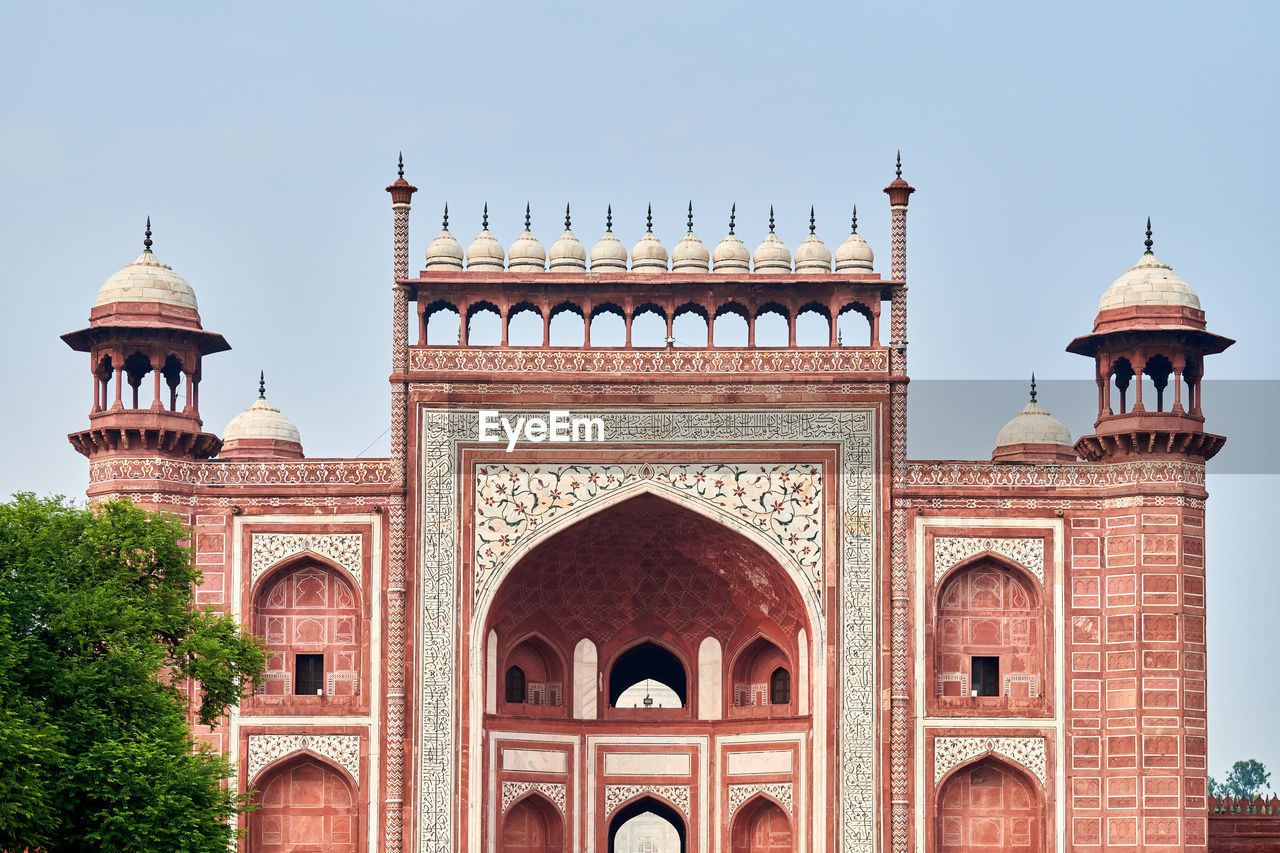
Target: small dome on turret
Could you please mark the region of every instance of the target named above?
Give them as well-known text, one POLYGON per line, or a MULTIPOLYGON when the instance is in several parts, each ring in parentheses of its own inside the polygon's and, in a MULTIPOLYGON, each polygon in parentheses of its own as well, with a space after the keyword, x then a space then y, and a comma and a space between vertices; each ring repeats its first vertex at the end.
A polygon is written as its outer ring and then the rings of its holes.
POLYGON ((482 222, 482 230, 472 242, 466 251, 467 271, 503 271, 505 255, 502 245, 488 230, 487 202, 484 206, 482 222))
POLYGON ((713 268, 716 273, 748 273, 750 269, 750 253, 744 243, 735 235, 736 202, 731 208, 728 234, 717 245, 713 254, 713 268))
POLYGON ((795 251, 795 272, 800 273, 831 273, 832 255, 826 244, 816 234, 816 222, 813 208, 811 205, 810 228, 810 233, 795 251))
POLYGON ((218 458, 230 460, 269 459, 294 459, 303 458, 303 454, 299 431, 294 423, 277 409, 270 405, 265 396, 265 378, 260 374, 259 396, 252 406, 234 417, 223 430, 222 438, 223 444, 218 458))
POLYGON ((546 251, 539 241, 534 237, 531 231, 531 223, 530 206, 526 204, 525 230, 508 249, 508 271, 515 272, 546 271, 546 251))
POLYGON ((1146 251, 1138 262, 1108 287, 1099 303, 1099 312, 1115 309, 1142 306, 1179 306, 1197 310, 1201 309, 1200 299, 1189 284, 1174 272, 1171 267, 1161 262, 1153 253, 1151 222, 1148 217, 1145 245, 1146 251))
POLYGON ((441 233, 432 241, 427 250, 424 267, 425 270, 463 270, 464 255, 462 247, 448 230, 448 208, 447 203, 444 208, 441 233))
POLYGON ((1072 462, 1078 458, 1073 448, 1070 432, 1061 422, 1051 416, 1036 400, 1036 383, 1032 375, 1030 400, 1021 412, 998 432, 992 461, 1017 462, 1072 462))
POLYGON ((551 271, 570 272, 582 272, 586 270, 586 251, 571 229, 570 207, 566 203, 565 220, 565 230, 560 237, 553 245, 549 253, 549 267, 551 271))
POLYGON ((607 208, 606 230, 591 251, 590 256, 590 268, 592 272, 620 271, 625 272, 627 268, 627 250, 615 236, 612 232, 611 204, 607 208))
POLYGON ((144 251, 137 259, 108 278, 98 291, 94 309, 118 303, 154 303, 198 311, 197 300, 193 289, 185 279, 172 270, 170 266, 160 263, 151 250, 152 244, 150 222, 148 216, 144 242, 144 251))
POLYGON ((705 273, 709 271, 709 265, 710 255, 702 241, 696 236, 693 230, 693 223, 692 204, 690 200, 688 212, 688 229, 686 234, 677 244, 672 253, 672 272, 705 273))
POLYGON ((632 272, 654 273, 668 271, 668 252, 652 231, 652 209, 650 204, 647 214, 647 231, 631 251, 632 264, 631 268, 632 272))
POLYGON ((874 255, 870 247, 857 232, 857 214, 855 205, 853 211, 851 233, 836 251, 835 258, 835 272, 840 273, 852 273, 873 272, 874 255))
POLYGON ((763 242, 758 246, 753 254, 753 272, 771 274, 788 273, 792 271, 790 251, 775 234, 774 211, 771 205, 769 222, 770 230, 763 242))

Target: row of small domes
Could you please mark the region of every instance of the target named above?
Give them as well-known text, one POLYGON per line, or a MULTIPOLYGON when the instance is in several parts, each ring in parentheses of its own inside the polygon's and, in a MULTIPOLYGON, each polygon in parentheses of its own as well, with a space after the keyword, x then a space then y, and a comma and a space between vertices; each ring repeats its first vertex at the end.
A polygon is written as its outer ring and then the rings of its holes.
MULTIPOLYGON (((486 204, 481 231, 465 252, 448 229, 448 209, 446 205, 442 232, 431 242, 426 254, 425 271, 461 271, 464 267, 470 271, 538 272, 548 270, 560 272, 586 272, 589 258, 591 272, 627 272, 628 251, 613 233, 610 205, 604 233, 589 254, 571 229, 570 210, 566 204, 565 230, 548 253, 530 231, 531 216, 526 205, 525 229, 506 252, 489 230, 486 204)), ((792 273, 792 254, 775 233, 772 207, 769 233, 752 254, 734 232, 736 205, 731 211, 728 233, 711 254, 693 231, 692 206, 690 202, 687 232, 670 254, 652 231, 652 209, 648 211, 646 232, 630 251, 631 272, 724 273, 792 273)), ((833 265, 836 273, 873 273, 874 254, 857 231, 857 216, 854 208, 851 232, 834 255, 816 234, 814 214, 811 207, 810 233, 795 251, 794 273, 831 273, 833 265)))

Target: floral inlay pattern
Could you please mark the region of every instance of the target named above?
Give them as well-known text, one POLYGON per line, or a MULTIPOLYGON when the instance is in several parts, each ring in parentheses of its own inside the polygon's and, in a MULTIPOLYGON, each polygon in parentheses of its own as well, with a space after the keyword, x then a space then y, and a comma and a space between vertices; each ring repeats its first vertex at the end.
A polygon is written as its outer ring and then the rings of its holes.
POLYGON ((476 471, 475 572, 477 590, 483 589, 514 548, 527 535, 560 516, 612 492, 646 481, 659 488, 728 510, 778 543, 815 585, 822 577, 822 468, 815 464, 765 465, 738 464, 656 465, 640 463, 621 465, 524 466, 499 464, 482 464, 476 471))
POLYGON ((1044 738, 1038 737, 939 737, 934 740, 934 785, 938 784, 951 769, 964 762, 988 753, 999 754, 1023 766, 1032 773, 1042 786, 1046 783, 1046 747, 1044 738))
POLYGON ((934 539, 934 581, 938 580, 951 568, 964 560, 983 552, 988 551, 1005 557, 1027 569, 1043 584, 1045 571, 1043 538, 1019 538, 951 537, 939 537, 934 539))
POLYGON ((654 794, 668 801, 679 809, 686 817, 690 817, 690 786, 668 785, 640 785, 606 785, 605 790, 605 818, 609 816, 621 805, 639 794, 648 793, 654 794))
POLYGON ((362 556, 363 538, 361 534, 311 534, 255 533, 251 537, 251 581, 255 582, 269 568, 282 560, 300 553, 311 553, 324 557, 345 569, 358 586, 362 584, 362 556))
POLYGON ((562 783, 551 783, 520 781, 504 781, 502 787, 502 809, 504 813, 518 800, 530 791, 536 791, 546 796, 564 814, 566 807, 566 785, 562 783))
POLYGON ((330 759, 347 771, 358 786, 360 782, 359 764, 360 760, 360 737, 356 735, 316 735, 288 734, 284 735, 250 735, 248 739, 247 760, 247 777, 251 782, 261 770, 270 764, 288 755, 305 750, 330 759))
POLYGON ((793 788, 791 783, 759 783, 755 784, 729 785, 728 790, 728 812, 730 817, 752 797, 758 793, 764 793, 781 803, 789 814, 793 814, 793 788))

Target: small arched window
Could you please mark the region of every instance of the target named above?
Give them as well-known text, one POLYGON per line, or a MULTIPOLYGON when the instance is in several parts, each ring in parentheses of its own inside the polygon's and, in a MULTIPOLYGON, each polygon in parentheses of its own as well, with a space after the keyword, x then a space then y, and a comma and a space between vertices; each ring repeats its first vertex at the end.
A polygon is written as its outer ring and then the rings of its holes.
POLYGON ((519 666, 512 666, 507 670, 505 678, 505 701, 509 703, 524 703, 526 698, 526 687, 525 674, 519 666))
POLYGON ((790 674, 785 668, 779 667, 773 671, 770 681, 770 702, 774 705, 784 705, 790 702, 790 674))

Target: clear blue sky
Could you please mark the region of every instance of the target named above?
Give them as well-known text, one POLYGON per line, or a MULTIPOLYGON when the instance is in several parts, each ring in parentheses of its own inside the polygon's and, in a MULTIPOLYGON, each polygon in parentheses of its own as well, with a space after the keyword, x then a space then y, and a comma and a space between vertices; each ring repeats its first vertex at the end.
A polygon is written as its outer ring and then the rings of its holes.
MULTIPOLYGON (((728 204, 737 201, 739 233, 754 246, 775 204, 781 237, 793 248, 805 234, 810 203, 831 246, 843 238, 852 203, 883 270, 888 265, 886 185, 899 147, 910 182, 911 374, 924 379, 1020 379, 1034 369, 1042 377, 1089 380, 1091 364, 1062 350, 1071 337, 1089 330, 1100 292, 1141 254, 1142 222, 1153 216, 1157 253, 1200 292, 1212 328, 1241 342, 1208 365, 1211 378, 1276 379, 1277 234, 1277 7, 1267 3, 752 4, 633 4, 9 4, 0 31, 0 238, 7 264, 0 377, 9 399, 0 446, 0 491, 83 493, 87 467, 64 438, 84 423, 91 398, 86 361, 56 337, 84 325, 98 285, 139 253, 143 218, 153 216, 156 254, 194 284, 206 327, 224 333, 235 349, 207 361, 201 400, 207 427, 216 431, 254 398, 258 369, 267 370, 270 398, 299 424, 309 456, 355 455, 381 434, 387 421, 390 223, 386 186, 400 148, 417 187, 411 261, 416 270, 447 199, 462 243, 474 236, 485 200, 498 238, 510 244, 530 200, 537 234, 550 245, 565 201, 573 201, 579 236, 594 242, 607 202, 625 244, 639 238, 647 202, 668 248, 681 237, 684 204, 693 198, 698 231, 710 245, 723 234, 728 204)), ((1261 534, 1275 523, 1277 476, 1273 472, 1210 477, 1209 554, 1211 771, 1252 756, 1280 771, 1276 680, 1260 674, 1275 656, 1276 563, 1261 534)), ((995 430, 1021 403, 974 395, 970 415, 995 430)), ((912 453, 986 455, 986 446, 922 447, 917 434, 912 453)), ((1232 434, 1205 394, 1210 428, 1232 434)))

